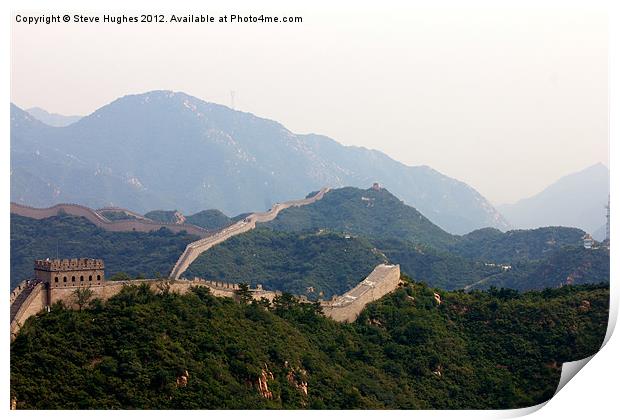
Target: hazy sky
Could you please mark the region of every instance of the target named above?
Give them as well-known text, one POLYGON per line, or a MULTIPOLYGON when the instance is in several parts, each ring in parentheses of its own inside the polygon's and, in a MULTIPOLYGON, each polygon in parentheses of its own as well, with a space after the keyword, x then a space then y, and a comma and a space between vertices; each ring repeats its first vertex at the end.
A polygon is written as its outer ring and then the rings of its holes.
MULTIPOLYGON (((31 25, 12 23, 12 101, 24 108, 39 106, 49 111, 66 114, 87 114, 122 95, 158 89, 180 90, 208 101, 230 105, 230 90, 236 91, 235 108, 279 121, 296 133, 323 133, 344 144, 375 148, 409 165, 425 164, 471 185, 496 204, 515 201, 535 193, 562 176, 600 161, 608 165, 608 116, 607 19, 605 14, 581 10, 433 9, 353 10, 325 12, 280 7, 253 11, 280 15, 302 15, 302 24, 141 24, 137 25, 93 24, 31 25)), ((233 10, 204 10, 216 16, 233 10)))

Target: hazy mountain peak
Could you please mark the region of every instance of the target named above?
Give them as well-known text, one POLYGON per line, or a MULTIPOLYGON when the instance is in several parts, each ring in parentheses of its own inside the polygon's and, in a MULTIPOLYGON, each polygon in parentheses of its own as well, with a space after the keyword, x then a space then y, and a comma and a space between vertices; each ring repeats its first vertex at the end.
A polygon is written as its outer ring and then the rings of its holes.
POLYGON ((76 122, 82 118, 81 116, 68 116, 60 114, 55 113, 51 113, 39 107, 27 108, 26 112, 38 120, 42 122, 47 125, 57 127, 62 127, 70 125, 76 122))
MULTIPOLYGON (((113 204, 141 212, 156 208, 177 208, 187 215, 208 208, 216 208, 230 214, 268 209, 275 202, 293 199, 325 186, 346 186, 367 187, 377 181, 444 229, 459 234, 487 226, 505 229, 509 226, 487 200, 471 187, 425 166, 407 166, 378 151, 359 147, 346 147, 325 136, 295 134, 278 122, 205 101, 182 92, 160 90, 123 96, 69 126, 54 128, 12 119, 12 200, 31 205, 50 205, 60 201, 81 203, 95 208, 113 204)), ((11 116, 17 118, 20 110, 14 109, 11 116)))
POLYGON ((609 190, 609 169, 603 164, 599 162, 581 170, 564 176, 534 196, 524 199, 512 204, 500 206, 501 211, 516 228, 533 228, 543 226, 568 226, 580 228, 590 233, 597 231, 605 224, 605 206, 608 202, 609 190))

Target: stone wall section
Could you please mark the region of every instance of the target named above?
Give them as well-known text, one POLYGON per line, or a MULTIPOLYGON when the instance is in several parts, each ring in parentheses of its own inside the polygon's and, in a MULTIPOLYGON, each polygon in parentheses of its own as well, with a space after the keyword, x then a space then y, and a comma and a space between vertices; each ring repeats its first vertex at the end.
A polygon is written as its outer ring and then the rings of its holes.
POLYGON ((12 291, 10 295, 10 304, 12 305, 17 297, 27 288, 27 285, 30 280, 24 280, 15 287, 12 291))
MULTIPOLYGON (((120 292, 124 286, 146 284, 155 292, 159 292, 162 284, 168 284, 170 292, 182 294, 188 293, 192 287, 202 286, 203 287, 208 287, 214 296, 231 298, 235 296, 235 292, 240 287, 236 284, 195 278, 192 280, 184 280, 174 281, 158 279, 143 279, 119 281, 106 281, 100 286, 96 285, 89 287, 93 292, 93 299, 98 298, 104 301, 114 296, 120 292)), ((78 287, 57 287, 50 289, 50 305, 62 301, 65 305, 76 308, 75 295, 75 291, 78 287)), ((255 299, 259 299, 264 297, 270 300, 281 294, 280 292, 263 290, 262 288, 258 288, 249 290, 255 299)))
POLYGON ((331 188, 325 187, 313 196, 308 198, 280 203, 275 204, 269 211, 254 213, 232 225, 222 229, 209 236, 195 242, 188 244, 185 250, 175 264, 170 274, 170 278, 175 279, 181 278, 181 276, 198 256, 212 247, 232 237, 249 231, 255 228, 257 223, 264 223, 275 219, 282 210, 292 207, 297 207, 311 204, 321 199, 331 188))
MULTIPOLYGON (((368 303, 380 298, 396 289, 400 281, 400 267, 396 265, 389 265, 381 264, 374 269, 369 276, 354 288, 340 296, 336 296, 332 300, 320 302, 325 315, 339 322, 353 322, 368 303)), ((144 279, 121 281, 105 281, 100 285, 94 285, 88 286, 93 293, 92 299, 106 300, 118 294, 125 286, 132 285, 148 284, 154 292, 160 292, 163 285, 169 286, 169 291, 181 294, 188 293, 192 287, 200 286, 209 288, 213 296, 234 298, 239 286, 231 283, 194 278, 193 280, 144 279)), ((11 337, 14 338, 26 319, 44 310, 55 303, 62 302, 68 307, 77 309, 75 291, 80 287, 72 286, 49 287, 46 283, 37 283, 11 319, 11 337)), ((254 299, 264 298, 273 301, 282 292, 263 290, 261 286, 250 290, 254 299)), ((14 295, 18 296, 27 291, 21 283, 13 292, 11 296, 11 303, 15 301, 14 295)))
POLYGON ((14 317, 12 317, 10 326, 11 338, 15 337, 21 327, 28 318, 40 312, 45 309, 48 301, 48 291, 43 283, 40 283, 35 286, 22 304, 14 317))
POLYGON ((84 217, 92 223, 101 228, 109 231, 120 232, 132 231, 145 232, 157 231, 163 227, 175 233, 185 231, 190 234, 202 237, 208 236, 210 232, 203 228, 189 224, 184 224, 162 223, 149 220, 143 217, 138 219, 131 219, 111 221, 100 214, 98 212, 87 207, 76 204, 60 204, 47 208, 35 208, 11 202, 11 207, 10 212, 24 217, 38 219, 42 219, 55 216, 63 212, 73 216, 84 217))
MULTIPOLYGON (((164 283, 169 286, 169 291, 181 294, 188 293, 192 287, 200 286, 209 288, 213 296, 235 298, 235 292, 240 287, 236 284, 218 281, 213 281, 196 278, 192 280, 171 281, 166 279, 142 279, 122 281, 105 281, 100 285, 91 285, 87 287, 93 292, 92 299, 108 300, 119 293, 126 286, 133 285, 148 284, 151 290, 157 293, 161 292, 161 288, 164 283)), ((79 286, 69 286, 49 287, 44 283, 37 283, 17 311, 15 316, 11 320, 11 337, 14 338, 26 319, 44 310, 55 303, 62 302, 66 306, 74 309, 78 308, 75 293, 79 286)), ((259 288, 249 290, 255 299, 265 298, 271 301, 281 293, 277 291, 264 290, 259 288)), ((11 304, 22 293, 26 292, 25 281, 11 293, 11 304)))
POLYGON ((400 265, 392 265, 380 264, 371 272, 369 276, 355 287, 342 295, 334 297, 329 301, 325 301, 321 303, 322 308, 325 315, 339 322, 353 322, 362 311, 367 304, 380 298, 396 289, 399 285, 400 281, 400 265))

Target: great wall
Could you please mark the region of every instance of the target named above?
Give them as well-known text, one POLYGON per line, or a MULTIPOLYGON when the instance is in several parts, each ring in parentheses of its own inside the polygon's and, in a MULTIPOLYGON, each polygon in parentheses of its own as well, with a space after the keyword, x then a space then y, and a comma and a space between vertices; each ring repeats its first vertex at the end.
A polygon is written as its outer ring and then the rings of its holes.
MULTIPOLYGON (((116 208, 101 209, 97 211, 76 204, 61 204, 45 209, 38 209, 11 203, 11 212, 27 217, 41 219, 54 216, 64 212, 71 215, 84 217, 101 228, 116 231, 139 231, 146 232, 159 229, 163 227, 178 232, 195 228, 201 239, 188 245, 177 261, 168 279, 142 279, 119 281, 104 280, 103 261, 86 259, 58 260, 36 260, 35 265, 35 279, 23 281, 11 292, 10 301, 11 338, 15 337, 23 324, 28 318, 50 308, 53 304, 61 301, 69 307, 78 307, 78 291, 86 289, 92 290, 91 299, 97 298, 106 300, 120 292, 127 285, 148 284, 153 291, 167 290, 182 294, 197 286, 207 287, 217 297, 235 297, 239 288, 236 284, 198 278, 185 279, 180 276, 200 254, 231 237, 254 229, 256 224, 271 221, 284 209, 311 204, 323 198, 330 188, 323 188, 312 197, 275 204, 269 211, 251 214, 241 221, 215 232, 211 232, 193 225, 156 223, 144 218, 137 218, 115 221, 110 221, 99 213, 104 210, 125 210, 116 208)), ((367 304, 396 289, 400 282, 400 266, 380 264, 358 285, 341 296, 336 296, 328 301, 320 301, 324 314, 339 322, 353 322, 367 304)), ((264 290, 259 286, 249 291, 254 299, 266 298, 271 301, 282 292, 264 290)))
MULTIPOLYGON (((43 281, 29 280, 23 282, 11 292, 10 321, 11 339, 15 338, 21 327, 28 318, 48 309, 54 304, 62 301, 66 306, 75 308, 79 305, 76 291, 87 288, 92 291, 91 299, 97 298, 105 301, 119 293, 125 286, 146 284, 155 292, 167 291, 182 294, 187 293, 194 287, 200 286, 208 288, 214 296, 234 298, 239 288, 238 284, 195 278, 191 280, 149 279, 142 279, 118 281, 95 281, 87 285, 80 282, 57 286, 43 281)), ((372 271, 369 276, 355 287, 341 296, 336 296, 329 301, 320 301, 324 314, 339 322, 353 322, 367 304, 396 289, 400 281, 400 266, 380 264, 372 271)), ((271 301, 282 292, 265 290, 258 286, 249 290, 253 298, 258 300, 263 298, 271 301)))
POLYGON ((257 223, 263 223, 273 220, 284 209, 311 204, 323 198, 324 194, 328 192, 330 188, 324 187, 312 197, 275 204, 269 211, 253 213, 238 222, 217 231, 211 231, 188 223, 180 224, 155 222, 129 210, 117 207, 108 207, 96 210, 77 204, 60 204, 47 208, 36 208, 11 202, 10 213, 29 218, 40 219, 52 217, 63 213, 74 216, 83 217, 100 228, 110 231, 119 232, 131 231, 148 232, 165 228, 176 233, 183 231, 202 238, 187 245, 184 251, 173 266, 170 277, 178 280, 182 274, 200 254, 233 236, 246 232, 255 228, 257 223), (102 214, 107 211, 123 212, 134 218, 111 221, 102 214))
POLYGON ((170 278, 175 279, 179 279, 181 275, 199 255, 214 246, 228 239, 233 236, 249 231, 255 228, 257 223, 264 223, 275 219, 282 210, 292 207, 297 207, 311 204, 321 199, 329 190, 329 188, 323 188, 313 196, 305 199, 289 201, 275 204, 269 211, 265 212, 254 213, 232 225, 225 228, 209 236, 195 242, 188 244, 186 248, 175 264, 170 274, 170 278))
POLYGON ((353 322, 362 311, 367 304, 380 298, 396 289, 400 282, 400 265, 392 265, 380 264, 361 282, 351 290, 340 296, 336 296, 329 301, 322 301, 321 304, 324 314, 339 322, 353 322))
MULTIPOLYGON (((154 231, 164 228, 176 233, 183 231, 202 238, 207 236, 213 233, 206 229, 190 224, 177 224, 156 222, 143 217, 111 221, 101 214, 103 211, 112 209, 112 208, 96 210, 77 204, 58 204, 48 208, 35 208, 11 202, 10 212, 20 216, 37 219, 42 219, 56 216, 63 213, 74 216, 83 217, 100 228, 110 231, 119 232, 131 231, 146 232, 154 231)), ((127 210, 114 208, 116 210, 126 212, 128 215, 134 213, 127 210)))

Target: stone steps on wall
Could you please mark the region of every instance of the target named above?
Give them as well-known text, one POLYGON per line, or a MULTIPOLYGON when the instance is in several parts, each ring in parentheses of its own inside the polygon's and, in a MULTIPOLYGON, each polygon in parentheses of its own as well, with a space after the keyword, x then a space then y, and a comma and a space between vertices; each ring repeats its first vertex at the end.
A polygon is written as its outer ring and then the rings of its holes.
POLYGON ((34 288, 34 286, 24 288, 21 292, 15 299, 11 305, 10 312, 10 320, 12 323, 22 305, 31 293, 34 288))

